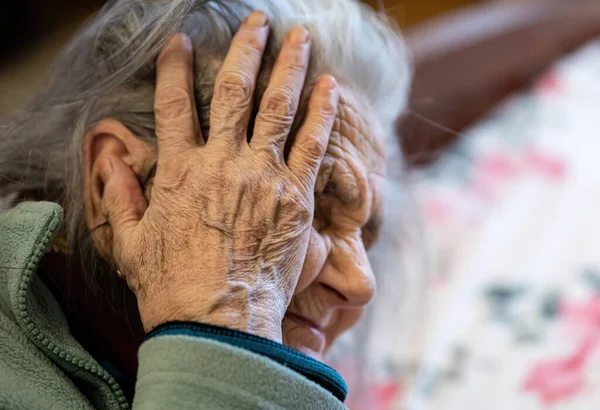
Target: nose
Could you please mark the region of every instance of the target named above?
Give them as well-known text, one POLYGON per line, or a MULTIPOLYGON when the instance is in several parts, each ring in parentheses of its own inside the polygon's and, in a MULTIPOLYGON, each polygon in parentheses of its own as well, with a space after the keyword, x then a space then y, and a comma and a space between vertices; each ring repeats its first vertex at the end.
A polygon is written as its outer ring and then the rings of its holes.
POLYGON ((351 238, 335 239, 325 266, 319 276, 318 280, 322 287, 327 291, 329 303, 342 307, 363 307, 373 299, 376 289, 376 282, 360 235, 358 234, 351 238))

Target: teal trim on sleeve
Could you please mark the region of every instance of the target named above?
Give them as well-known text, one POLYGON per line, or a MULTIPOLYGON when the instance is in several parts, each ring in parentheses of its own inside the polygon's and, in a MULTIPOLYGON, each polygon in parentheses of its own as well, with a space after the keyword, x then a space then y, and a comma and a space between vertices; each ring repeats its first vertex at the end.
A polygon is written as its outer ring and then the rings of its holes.
POLYGON ((186 322, 170 322, 157 327, 147 335, 146 340, 154 337, 165 336, 190 336, 210 339, 229 344, 267 357, 295 371, 324 388, 343 403, 348 392, 347 385, 341 376, 332 368, 300 352, 275 342, 249 334, 221 327, 206 324, 186 322))

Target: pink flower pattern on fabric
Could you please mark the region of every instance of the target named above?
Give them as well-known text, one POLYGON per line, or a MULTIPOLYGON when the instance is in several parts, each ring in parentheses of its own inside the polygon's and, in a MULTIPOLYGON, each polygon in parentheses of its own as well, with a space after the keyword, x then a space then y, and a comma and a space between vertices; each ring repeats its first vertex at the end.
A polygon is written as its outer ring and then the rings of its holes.
POLYGON ((574 353, 565 359, 549 360, 536 365, 531 369, 524 385, 526 391, 538 393, 545 404, 553 404, 576 395, 585 387, 585 371, 590 359, 600 346, 600 297, 596 297, 586 304, 580 305, 564 304, 561 308, 561 319, 566 322, 567 334, 572 334, 579 340, 575 340, 576 348, 574 353))
MULTIPOLYGON (((600 39, 559 62, 531 87, 505 100, 479 124, 461 134, 461 138, 431 166, 412 170, 409 181, 414 183, 414 195, 420 208, 426 254, 409 255, 407 266, 428 256, 425 271, 411 272, 406 277, 428 276, 416 303, 402 308, 415 313, 417 325, 406 333, 411 336, 389 352, 382 352, 378 343, 372 343, 373 355, 381 361, 379 375, 387 375, 388 363, 393 362, 395 381, 365 378, 370 384, 348 404, 352 410, 478 410, 483 408, 533 410, 600 409, 600 225, 596 210, 600 207, 600 141, 597 123, 600 111, 600 39)), ((349 379, 366 373, 353 371, 349 379)), ((392 319, 387 325, 391 328, 397 325, 392 319)), ((406 253, 403 243, 398 253, 406 253)))

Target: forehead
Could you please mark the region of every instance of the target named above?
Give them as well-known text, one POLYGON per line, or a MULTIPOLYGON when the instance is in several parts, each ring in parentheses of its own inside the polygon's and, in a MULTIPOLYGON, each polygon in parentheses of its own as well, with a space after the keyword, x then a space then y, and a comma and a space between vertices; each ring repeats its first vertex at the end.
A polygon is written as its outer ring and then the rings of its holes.
POLYGON ((359 161, 366 174, 374 174, 380 176, 385 176, 385 163, 384 146, 385 138, 382 126, 374 110, 365 97, 358 91, 348 86, 340 85, 340 98, 337 116, 330 139, 324 164, 330 164, 334 161, 359 161))
MULTIPOLYGON (((325 156, 323 160, 315 188, 317 194, 324 192, 332 193, 339 202, 336 213, 352 212, 352 219, 364 223, 372 212, 378 209, 382 199, 385 170, 384 141, 383 129, 374 111, 360 93, 348 87, 341 85, 338 112, 325 156)), ((332 198, 328 195, 318 195, 317 201, 328 203, 332 198)))

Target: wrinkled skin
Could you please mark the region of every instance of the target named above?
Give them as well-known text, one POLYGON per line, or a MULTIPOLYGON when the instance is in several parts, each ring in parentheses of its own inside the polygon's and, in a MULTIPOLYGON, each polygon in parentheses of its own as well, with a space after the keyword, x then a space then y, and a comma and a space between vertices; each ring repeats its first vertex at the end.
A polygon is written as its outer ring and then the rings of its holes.
POLYGON ((360 102, 359 94, 340 84, 340 100, 338 114, 316 185, 316 211, 306 259, 298 286, 283 323, 283 338, 285 344, 320 360, 341 333, 353 327, 362 315, 365 307, 373 298, 376 284, 366 253, 376 240, 381 224, 385 166, 382 142, 382 132, 377 122, 370 119, 376 118, 367 105, 360 102), (297 315, 313 323, 309 327, 304 319, 297 320, 297 315))
POLYGON ((158 57, 155 112, 158 147, 157 167, 151 200, 147 203, 134 171, 104 143, 87 149, 88 153, 95 153, 91 174, 96 174, 99 181, 94 208, 107 218, 112 229, 112 257, 136 296, 141 320, 146 332, 161 324, 173 321, 202 322, 247 332, 281 342, 281 323, 298 281, 307 247, 314 208, 314 185, 335 117, 338 99, 337 83, 330 75, 320 78, 311 97, 307 117, 285 161, 283 151, 298 105, 308 66, 310 42, 306 29, 298 26, 288 35, 257 114, 251 142, 246 141, 255 84, 269 32, 264 12, 251 13, 234 38, 231 48, 217 77, 211 107, 210 134, 206 140, 201 134, 194 102, 191 41, 184 35, 175 36, 158 57))
POLYGON ((290 44, 289 35, 262 103, 250 144, 244 141, 251 102, 241 90, 255 79, 267 29, 250 27, 245 23, 237 34, 215 87, 208 144, 200 134, 194 113, 190 55, 180 39, 172 41, 159 57, 156 104, 158 163, 156 177, 146 185, 147 193, 139 192, 139 182, 157 160, 157 153, 115 120, 101 121, 88 135, 86 146, 86 211, 90 229, 109 220, 109 229, 96 231, 93 238, 101 254, 122 272, 135 295, 145 331, 167 321, 184 320, 204 322, 237 329, 275 340, 320 359, 340 334, 356 324, 375 291, 375 282, 366 254, 379 229, 385 167, 383 157, 382 134, 372 110, 349 84, 338 84, 328 76, 317 84, 309 106, 309 114, 285 162, 282 153, 303 84, 310 43, 290 44))

